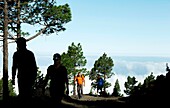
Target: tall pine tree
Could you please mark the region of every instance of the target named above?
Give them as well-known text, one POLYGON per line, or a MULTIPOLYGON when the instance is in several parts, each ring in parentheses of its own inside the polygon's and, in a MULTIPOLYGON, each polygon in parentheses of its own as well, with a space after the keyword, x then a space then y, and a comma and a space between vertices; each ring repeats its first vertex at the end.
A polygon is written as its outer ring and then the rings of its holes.
POLYGON ((82 47, 80 43, 79 43, 76 45, 73 41, 69 47, 68 45, 68 50, 66 54, 65 51, 62 55, 62 64, 65 65, 68 71, 69 78, 70 80, 70 84, 73 85, 73 95, 77 94, 76 93, 75 91, 77 90, 75 90, 74 77, 78 74, 76 73, 80 72, 86 76, 87 74, 88 76, 88 72, 87 70, 84 66, 86 65, 87 61, 83 53, 82 47))
MULTIPOLYGON (((97 74, 101 74, 101 77, 103 77, 105 83, 104 84, 104 92, 106 92, 106 88, 110 87, 111 85, 111 83, 107 82, 106 79, 110 78, 114 73, 112 71, 113 65, 114 67, 113 61, 111 57, 108 57, 106 53, 103 54, 103 55, 98 58, 98 60, 96 60, 93 67, 90 72, 89 77, 90 80, 92 81, 96 81, 97 75, 97 74)), ((95 84, 96 83, 92 83, 92 84, 92 86, 94 86, 93 84, 95 84)))

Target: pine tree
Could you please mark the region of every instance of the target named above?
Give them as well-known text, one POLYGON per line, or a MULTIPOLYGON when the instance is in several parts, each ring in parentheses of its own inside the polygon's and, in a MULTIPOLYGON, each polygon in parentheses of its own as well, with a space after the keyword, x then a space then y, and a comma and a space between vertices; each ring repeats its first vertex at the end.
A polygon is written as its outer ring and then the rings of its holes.
MULTIPOLYGON (((112 71, 113 65, 114 67, 113 61, 111 57, 107 57, 107 54, 105 53, 100 57, 99 56, 98 60, 96 60, 93 67, 90 72, 89 77, 90 80, 92 81, 96 81, 97 75, 97 74, 101 74, 101 76, 104 80, 104 92, 106 92, 106 88, 110 87, 111 85, 111 83, 107 82, 106 79, 110 78, 114 73, 112 71)), ((91 83, 94 84, 96 83, 91 83)), ((93 84, 92 86, 94 86, 93 84)))
POLYGON ((86 76, 87 74, 88 76, 88 72, 87 70, 84 66, 86 65, 87 61, 83 53, 82 47, 80 43, 79 43, 76 45, 73 41, 69 47, 68 45, 68 49, 67 53, 63 52, 61 56, 62 56, 62 60, 61 60, 63 65, 65 65, 68 71, 69 78, 70 80, 70 84, 73 85, 73 95, 77 94, 76 93, 75 90, 76 92, 75 88, 74 77, 78 74, 76 73, 80 72, 86 76))
POLYGON ((133 94, 135 89, 135 85, 138 81, 137 82, 135 77, 132 77, 128 76, 127 78, 127 82, 125 82, 124 87, 125 85, 125 89, 124 92, 128 95, 129 95, 133 94))
POLYGON ((121 92, 120 94, 121 91, 118 79, 117 79, 115 83, 112 95, 115 96, 121 96, 121 92))
MULTIPOLYGON (((16 88, 12 85, 11 80, 12 79, 8 80, 8 84, 9 96, 16 96, 17 95, 15 89, 16 88)), ((0 97, 2 97, 3 89, 3 78, 1 78, 0 81, 0 97)))

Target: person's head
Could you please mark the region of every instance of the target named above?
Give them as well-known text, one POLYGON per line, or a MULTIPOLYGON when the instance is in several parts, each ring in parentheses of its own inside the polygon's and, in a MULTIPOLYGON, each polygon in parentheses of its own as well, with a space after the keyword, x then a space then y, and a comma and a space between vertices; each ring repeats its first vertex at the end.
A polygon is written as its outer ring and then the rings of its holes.
POLYGON ((61 55, 59 53, 55 53, 53 56, 54 64, 60 64, 61 60, 61 55))
POLYGON ((19 50, 26 49, 26 39, 22 37, 19 37, 19 39, 18 37, 16 41, 17 45, 17 49, 19 50))
POLYGON ((100 74, 97 74, 97 77, 100 78, 101 77, 100 74))
POLYGON ((81 74, 82 73, 78 72, 78 76, 81 76, 81 74))

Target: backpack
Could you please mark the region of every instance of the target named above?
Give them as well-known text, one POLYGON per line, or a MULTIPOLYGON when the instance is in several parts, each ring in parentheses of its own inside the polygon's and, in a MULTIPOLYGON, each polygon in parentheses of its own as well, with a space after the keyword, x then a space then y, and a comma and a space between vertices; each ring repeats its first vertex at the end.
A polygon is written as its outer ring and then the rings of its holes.
POLYGON ((101 78, 97 80, 99 81, 97 82, 98 86, 102 87, 104 84, 104 80, 101 78))

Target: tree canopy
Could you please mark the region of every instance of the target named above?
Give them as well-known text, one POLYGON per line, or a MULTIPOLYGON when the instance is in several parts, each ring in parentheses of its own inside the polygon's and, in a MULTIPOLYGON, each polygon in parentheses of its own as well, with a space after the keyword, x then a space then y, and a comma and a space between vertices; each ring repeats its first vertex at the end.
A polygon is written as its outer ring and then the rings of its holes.
POLYGON ((112 95, 115 96, 121 96, 121 92, 120 94, 121 91, 119 83, 119 80, 117 78, 114 86, 112 95))
POLYGON ((68 71, 68 75, 70 80, 71 78, 70 83, 70 85, 73 85, 73 92, 75 95, 75 88, 74 77, 78 74, 76 73, 80 72, 86 76, 86 74, 87 76, 89 72, 87 70, 84 66, 86 65, 87 61, 83 53, 82 45, 79 43, 76 45, 73 41, 69 47, 68 45, 68 50, 67 52, 63 52, 62 57, 62 64, 65 65, 68 71))
MULTIPOLYGON (((111 57, 108 57, 106 53, 103 54, 103 55, 98 58, 98 60, 96 60, 94 64, 92 69, 91 70, 89 75, 89 79, 93 81, 96 81, 97 75, 97 74, 101 74, 101 75, 103 78, 105 82, 104 87, 104 92, 106 87, 107 88, 111 86, 111 83, 107 82, 106 79, 110 78, 114 73, 113 74, 112 69, 114 65, 113 61, 111 57)), ((94 86, 93 84, 95 84, 96 83, 92 83, 92 84, 92 86, 94 86)))
MULTIPOLYGON (((63 25, 71 21, 71 16, 72 18, 71 11, 71 10, 68 4, 67 3, 63 5, 57 5, 57 4, 56 0, 20 0, 14 1, 16 0, 9 2, 8 3, 8 26, 9 38, 13 40, 18 37, 21 36, 28 36, 30 37, 26 40, 30 40, 42 34, 48 35, 54 33, 58 33, 58 32, 66 30, 65 26, 63 25), (26 26, 30 27, 32 26, 36 26, 36 28, 34 31, 37 33, 32 36, 30 36, 29 31, 23 30, 22 26, 26 26)), ((0 20, 0 26, 4 27, 3 26, 3 20, 0 20)), ((0 15, 3 16, 3 10, 0 10, 0 15)), ((0 2, 0 5, 3 7, 4 2, 0 2)), ((2 16, 1 19, 3 18, 2 16)))
POLYGON ((124 93, 127 93, 125 94, 130 95, 134 93, 136 83, 138 82, 134 76, 133 77, 129 76, 128 75, 127 80, 124 84, 125 88, 124 93))

